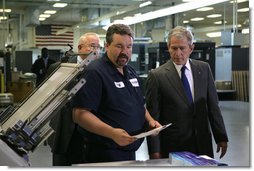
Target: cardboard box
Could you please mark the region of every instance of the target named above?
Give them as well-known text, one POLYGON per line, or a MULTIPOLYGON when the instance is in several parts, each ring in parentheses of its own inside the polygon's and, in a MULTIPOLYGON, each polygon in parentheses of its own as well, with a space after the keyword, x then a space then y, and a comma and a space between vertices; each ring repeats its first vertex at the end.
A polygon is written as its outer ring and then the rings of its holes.
POLYGON ((17 82, 11 82, 7 84, 7 88, 8 92, 13 94, 14 98, 14 102, 16 103, 20 103, 21 102, 32 92, 34 88, 34 84, 31 82, 24 82, 21 81, 17 82))

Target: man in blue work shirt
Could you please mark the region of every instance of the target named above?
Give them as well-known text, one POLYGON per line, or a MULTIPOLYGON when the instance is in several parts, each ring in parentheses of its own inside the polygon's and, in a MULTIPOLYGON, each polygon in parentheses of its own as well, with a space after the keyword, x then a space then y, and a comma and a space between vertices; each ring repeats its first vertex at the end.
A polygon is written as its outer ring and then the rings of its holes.
POLYGON ((105 47, 106 51, 105 56, 92 62, 86 68, 83 76, 86 80, 86 84, 81 88, 74 99, 73 119, 81 128, 87 130, 86 134, 88 138, 87 149, 87 158, 88 162, 107 162, 114 161, 135 160, 135 152, 140 146, 144 139, 137 139, 132 136, 133 135, 143 132, 146 124, 146 122, 153 128, 161 126, 159 123, 152 118, 144 106, 144 101, 139 79, 134 69, 128 65, 128 61, 130 60, 132 53, 133 40, 134 36, 132 31, 129 26, 121 24, 114 24, 109 27, 106 34, 106 43, 105 47))

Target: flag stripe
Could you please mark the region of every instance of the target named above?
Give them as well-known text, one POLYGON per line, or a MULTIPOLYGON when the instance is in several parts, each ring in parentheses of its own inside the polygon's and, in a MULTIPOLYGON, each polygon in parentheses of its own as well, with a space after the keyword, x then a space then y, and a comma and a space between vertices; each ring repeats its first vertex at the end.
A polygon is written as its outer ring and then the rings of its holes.
POLYGON ((36 27, 36 39, 35 37, 36 46, 39 47, 44 46, 42 47, 51 46, 59 46, 66 47, 67 45, 68 44, 73 45, 73 39, 74 35, 72 31, 64 32, 66 33, 62 34, 57 35, 56 32, 69 26, 64 25, 41 25, 36 27))

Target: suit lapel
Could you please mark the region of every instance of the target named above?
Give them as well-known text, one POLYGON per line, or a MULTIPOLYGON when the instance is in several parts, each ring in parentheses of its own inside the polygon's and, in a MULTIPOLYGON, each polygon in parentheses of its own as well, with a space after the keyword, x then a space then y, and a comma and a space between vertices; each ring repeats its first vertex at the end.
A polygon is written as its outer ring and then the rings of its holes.
POLYGON ((201 75, 201 71, 198 65, 195 61, 191 60, 190 59, 190 64, 192 71, 194 86, 194 98, 195 100, 200 89, 202 89, 202 84, 199 84, 202 82, 200 81, 201 75))
POLYGON ((168 65, 164 68, 169 71, 165 72, 168 74, 166 76, 169 81, 169 82, 175 90, 184 101, 188 104, 189 104, 187 96, 184 91, 184 88, 182 84, 181 80, 175 67, 172 60, 171 59, 168 63, 168 65))

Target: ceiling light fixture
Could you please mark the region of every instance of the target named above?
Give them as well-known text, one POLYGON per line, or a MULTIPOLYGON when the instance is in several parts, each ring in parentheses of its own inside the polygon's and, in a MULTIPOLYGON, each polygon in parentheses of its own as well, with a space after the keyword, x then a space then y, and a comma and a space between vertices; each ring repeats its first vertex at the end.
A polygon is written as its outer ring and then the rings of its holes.
POLYGON ((218 25, 222 24, 222 21, 218 21, 214 22, 214 24, 218 25))
POLYGON ((42 14, 38 17, 43 18, 48 18, 52 15, 48 14, 42 14))
POLYGON ((39 21, 43 21, 47 18, 39 18, 39 21))
POLYGON ((238 9, 237 12, 248 12, 249 10, 249 8, 240 8, 242 9, 238 9))
POLYGON ((7 20, 7 17, 5 16, 0 16, 0 20, 7 20))
POLYGON ((134 16, 139 16, 143 14, 141 13, 138 13, 134 14, 134 16))
POLYGON ((54 10, 48 10, 44 11, 44 14, 55 14, 57 12, 54 10))
POLYGON ((139 7, 141 8, 152 4, 152 2, 151 1, 147 1, 145 2, 140 4, 139 7))
MULTIPOLYGON (((154 19, 179 13, 196 9, 203 7, 212 5, 228 1, 229 0, 203 0, 201 4, 199 0, 195 0, 195 1, 187 3, 183 3, 178 5, 167 7, 169 8, 164 8, 159 10, 153 11, 146 13, 142 14, 139 16, 132 17, 131 19, 125 20, 122 22, 125 24, 130 25, 154 19)), ((108 27, 110 24, 107 26, 103 28, 108 28, 108 27)))
POLYGON ((192 18, 189 20, 194 21, 201 21, 205 19, 201 17, 195 17, 197 18, 192 18))
MULTIPOLYGON (((217 25, 222 24, 223 24, 223 22, 224 21, 217 21, 215 22, 213 23, 215 24, 219 24, 217 25)), ((226 21, 224 22, 226 25, 227 21, 226 21)))
POLYGON ((9 13, 11 12, 11 9, 0 9, 0 12, 4 12, 9 13))
POLYGON ((207 18, 217 18, 223 16, 220 14, 210 14, 212 15, 208 15, 207 18))
POLYGON ((249 34, 249 28, 245 28, 247 29, 242 29, 242 34, 249 34))
POLYGON ((116 15, 120 15, 126 12, 127 11, 118 11, 117 10, 116 15))
POLYGON ((212 7, 202 7, 204 8, 200 8, 195 11, 209 11, 215 9, 212 7))
POLYGON ((67 3, 56 3, 52 5, 54 6, 52 7, 61 8, 62 8, 68 5, 67 3))
POLYGON ((221 36, 221 32, 209 32, 211 33, 207 33, 206 36, 208 36, 210 38, 220 37, 221 36))
MULTIPOLYGON (((240 3, 245 2, 250 0, 237 0, 237 3, 240 3)), ((230 1, 230 3, 234 3, 235 0, 231 0, 233 1, 230 1)))

